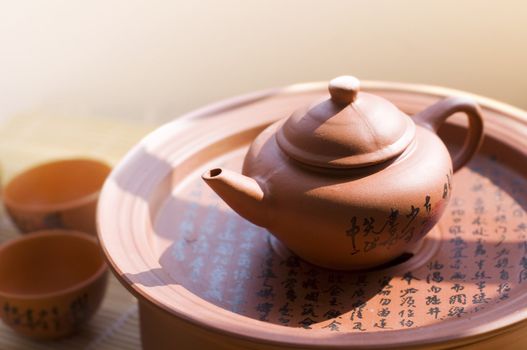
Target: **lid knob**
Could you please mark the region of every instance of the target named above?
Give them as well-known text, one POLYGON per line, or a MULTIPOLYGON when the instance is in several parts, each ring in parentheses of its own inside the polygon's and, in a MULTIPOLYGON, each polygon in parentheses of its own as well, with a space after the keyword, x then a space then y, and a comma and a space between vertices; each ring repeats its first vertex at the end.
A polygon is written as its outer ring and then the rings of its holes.
POLYGON ((332 100, 336 103, 340 105, 346 105, 350 104, 354 102, 360 89, 360 81, 356 78, 352 76, 340 76, 331 80, 328 87, 332 100))

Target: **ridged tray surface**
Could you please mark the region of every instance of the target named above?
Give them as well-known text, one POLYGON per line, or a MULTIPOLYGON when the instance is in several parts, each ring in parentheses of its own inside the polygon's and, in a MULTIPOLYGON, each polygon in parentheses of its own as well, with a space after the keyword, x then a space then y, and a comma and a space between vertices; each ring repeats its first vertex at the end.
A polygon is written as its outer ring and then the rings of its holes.
MULTIPOLYGON (((527 130, 523 112, 481 98, 487 129, 484 146, 472 162, 454 175, 451 202, 444 217, 422 243, 388 266, 364 272, 335 272, 309 265, 288 252, 264 229, 250 224, 232 211, 199 178, 205 169, 219 166, 239 171, 247 147, 260 130, 273 121, 285 116, 299 106, 325 93, 319 84, 247 97, 205 110, 166 126, 147 138, 131 152, 112 175, 105 188, 99 211, 102 243, 114 268, 124 282, 136 295, 190 322, 237 336, 294 345, 318 343, 326 346, 353 344, 372 346, 433 343, 489 334, 524 320, 527 315, 527 130)), ((445 91, 370 82, 369 89, 390 99, 406 112, 412 114, 435 102, 445 91)), ((465 126, 455 118, 440 133, 449 148, 454 149, 463 141, 465 126)), ((381 227, 383 223, 363 222, 364 235, 381 227)), ((399 208, 399 218, 410 217, 414 208, 399 208)), ((419 210, 426 210, 427 202, 415 204, 419 210)), ((370 249, 375 250, 375 237, 371 233, 370 249)))

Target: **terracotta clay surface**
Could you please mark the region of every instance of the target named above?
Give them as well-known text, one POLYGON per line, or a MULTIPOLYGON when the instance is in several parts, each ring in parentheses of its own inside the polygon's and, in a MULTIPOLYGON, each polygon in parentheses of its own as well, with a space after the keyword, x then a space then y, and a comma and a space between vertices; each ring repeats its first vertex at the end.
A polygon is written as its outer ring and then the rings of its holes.
POLYGON ((0 316, 5 323, 22 335, 40 339, 54 339, 69 335, 89 320, 99 306, 105 292, 107 277, 107 266, 100 252, 96 239, 80 232, 61 230, 38 231, 30 235, 10 241, 0 246, 0 316))
POLYGON ((483 122, 476 102, 468 98, 448 98, 417 114, 414 121, 386 99, 373 94, 360 91, 358 79, 350 76, 341 76, 329 82, 329 96, 295 112, 289 117, 274 123, 257 136, 245 156, 241 174, 222 168, 215 168, 204 173, 202 178, 233 210, 256 225, 266 228, 299 257, 320 266, 340 270, 355 270, 374 267, 389 262, 417 243, 439 220, 449 202, 452 185, 452 162, 446 148, 435 132, 448 117, 459 111, 466 112, 469 117, 469 131, 465 147, 456 156, 456 171, 476 153, 483 136, 483 122))
POLYGON ((46 163, 27 170, 15 177, 6 185, 3 195, 3 199, 9 214, 18 228, 23 232, 29 232, 38 230, 59 228, 72 229, 95 234, 95 211, 100 189, 111 169, 108 165, 97 160, 85 159, 68 159, 46 163))
MULTIPOLYGON (((201 181, 200 174, 216 165, 239 171, 248 146, 261 131, 306 103, 324 97, 327 86, 317 84, 294 86, 228 101, 202 110, 158 130, 134 148, 112 174, 104 186, 98 214, 101 244, 117 276, 140 300, 144 349, 168 349, 177 345, 183 349, 199 349, 374 348, 485 348, 485 344, 513 350, 521 336, 527 314, 526 280, 527 274, 527 168, 527 113, 477 96, 486 122, 486 136, 479 154, 464 168, 454 174, 451 201, 439 223, 425 238, 385 266, 363 272, 341 272, 323 269, 302 261, 286 249, 266 231, 239 217, 201 181)), ((443 98, 460 92, 409 85, 365 82, 363 88, 391 101, 405 113, 415 114, 443 98)), ((440 129, 440 135, 453 155, 462 148, 467 127, 455 116, 440 129)), ((375 234, 365 233, 364 242, 374 240, 375 234)))

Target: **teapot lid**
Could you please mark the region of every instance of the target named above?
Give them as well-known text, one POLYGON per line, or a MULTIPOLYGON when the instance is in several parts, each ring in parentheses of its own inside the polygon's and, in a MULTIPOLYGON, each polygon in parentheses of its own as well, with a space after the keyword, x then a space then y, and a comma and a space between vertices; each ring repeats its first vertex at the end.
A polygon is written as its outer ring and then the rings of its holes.
POLYGON ((303 163, 314 166, 329 168, 358 168, 380 163, 401 154, 412 141, 415 133, 415 125, 411 118, 402 112, 389 101, 378 96, 360 91, 360 83, 357 78, 350 76, 340 76, 330 81, 329 86, 330 98, 313 106, 305 107, 294 112, 283 124, 277 133, 277 141, 281 149, 289 156, 303 163))

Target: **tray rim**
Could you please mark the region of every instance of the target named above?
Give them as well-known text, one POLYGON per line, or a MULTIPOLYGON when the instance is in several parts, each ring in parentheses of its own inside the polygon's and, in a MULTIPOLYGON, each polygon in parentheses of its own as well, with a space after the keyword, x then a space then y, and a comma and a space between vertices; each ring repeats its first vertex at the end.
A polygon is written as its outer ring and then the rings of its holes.
MULTIPOLYGON (((146 290, 126 279, 119 267, 117 262, 113 260, 105 244, 102 229, 101 217, 104 215, 101 204, 98 209, 98 216, 99 238, 106 258, 112 270, 123 285, 142 301, 147 301, 173 316, 197 325, 210 331, 225 334, 258 343, 298 346, 300 345, 307 348, 323 346, 327 348, 336 348, 349 347, 358 335, 363 337, 367 334, 345 333, 336 338, 341 341, 327 343, 330 339, 326 338, 324 342, 318 345, 314 343, 315 337, 309 336, 306 331, 301 334, 297 332, 286 332, 292 334, 270 336, 268 331, 261 334, 254 334, 255 328, 233 327, 228 330, 218 327, 218 323, 200 320, 192 315, 174 309, 149 296, 146 290)), ((281 88, 265 90, 228 99, 212 104, 186 114, 178 119, 162 126, 148 135, 128 153, 114 169, 103 189, 100 200, 106 199, 108 184, 141 147, 148 144, 156 144, 170 133, 183 130, 192 126, 194 122, 214 115, 224 110, 234 109, 270 97, 278 95, 323 91, 326 87, 327 82, 316 82, 314 83, 296 84, 281 88)), ((504 103, 487 98, 457 90, 433 86, 413 84, 372 81, 366 81, 362 83, 366 89, 374 91, 384 90, 411 93, 436 97, 443 97, 455 94, 473 97, 486 109, 495 111, 508 117, 494 122, 510 128, 511 121, 527 126, 527 112, 504 103)), ((443 342, 451 344, 455 342, 472 342, 474 337, 489 337, 517 326, 527 317, 527 308, 520 314, 516 312, 504 318, 493 321, 491 326, 487 325, 472 330, 461 337, 453 340, 447 337, 436 336, 425 340, 420 339, 413 341, 403 340, 393 337, 402 333, 410 335, 431 326, 425 326, 407 330, 385 331, 381 333, 386 340, 379 342, 362 341, 358 343, 361 347, 427 345, 443 342)), ((215 306, 215 307, 238 317, 250 318, 232 313, 215 306)), ((275 325, 283 329, 297 329, 275 325)), ((275 327, 261 327, 260 331, 270 328, 275 327)), ((467 318, 459 321, 471 321, 467 318)), ((216 311, 213 306, 210 311, 216 311)))

